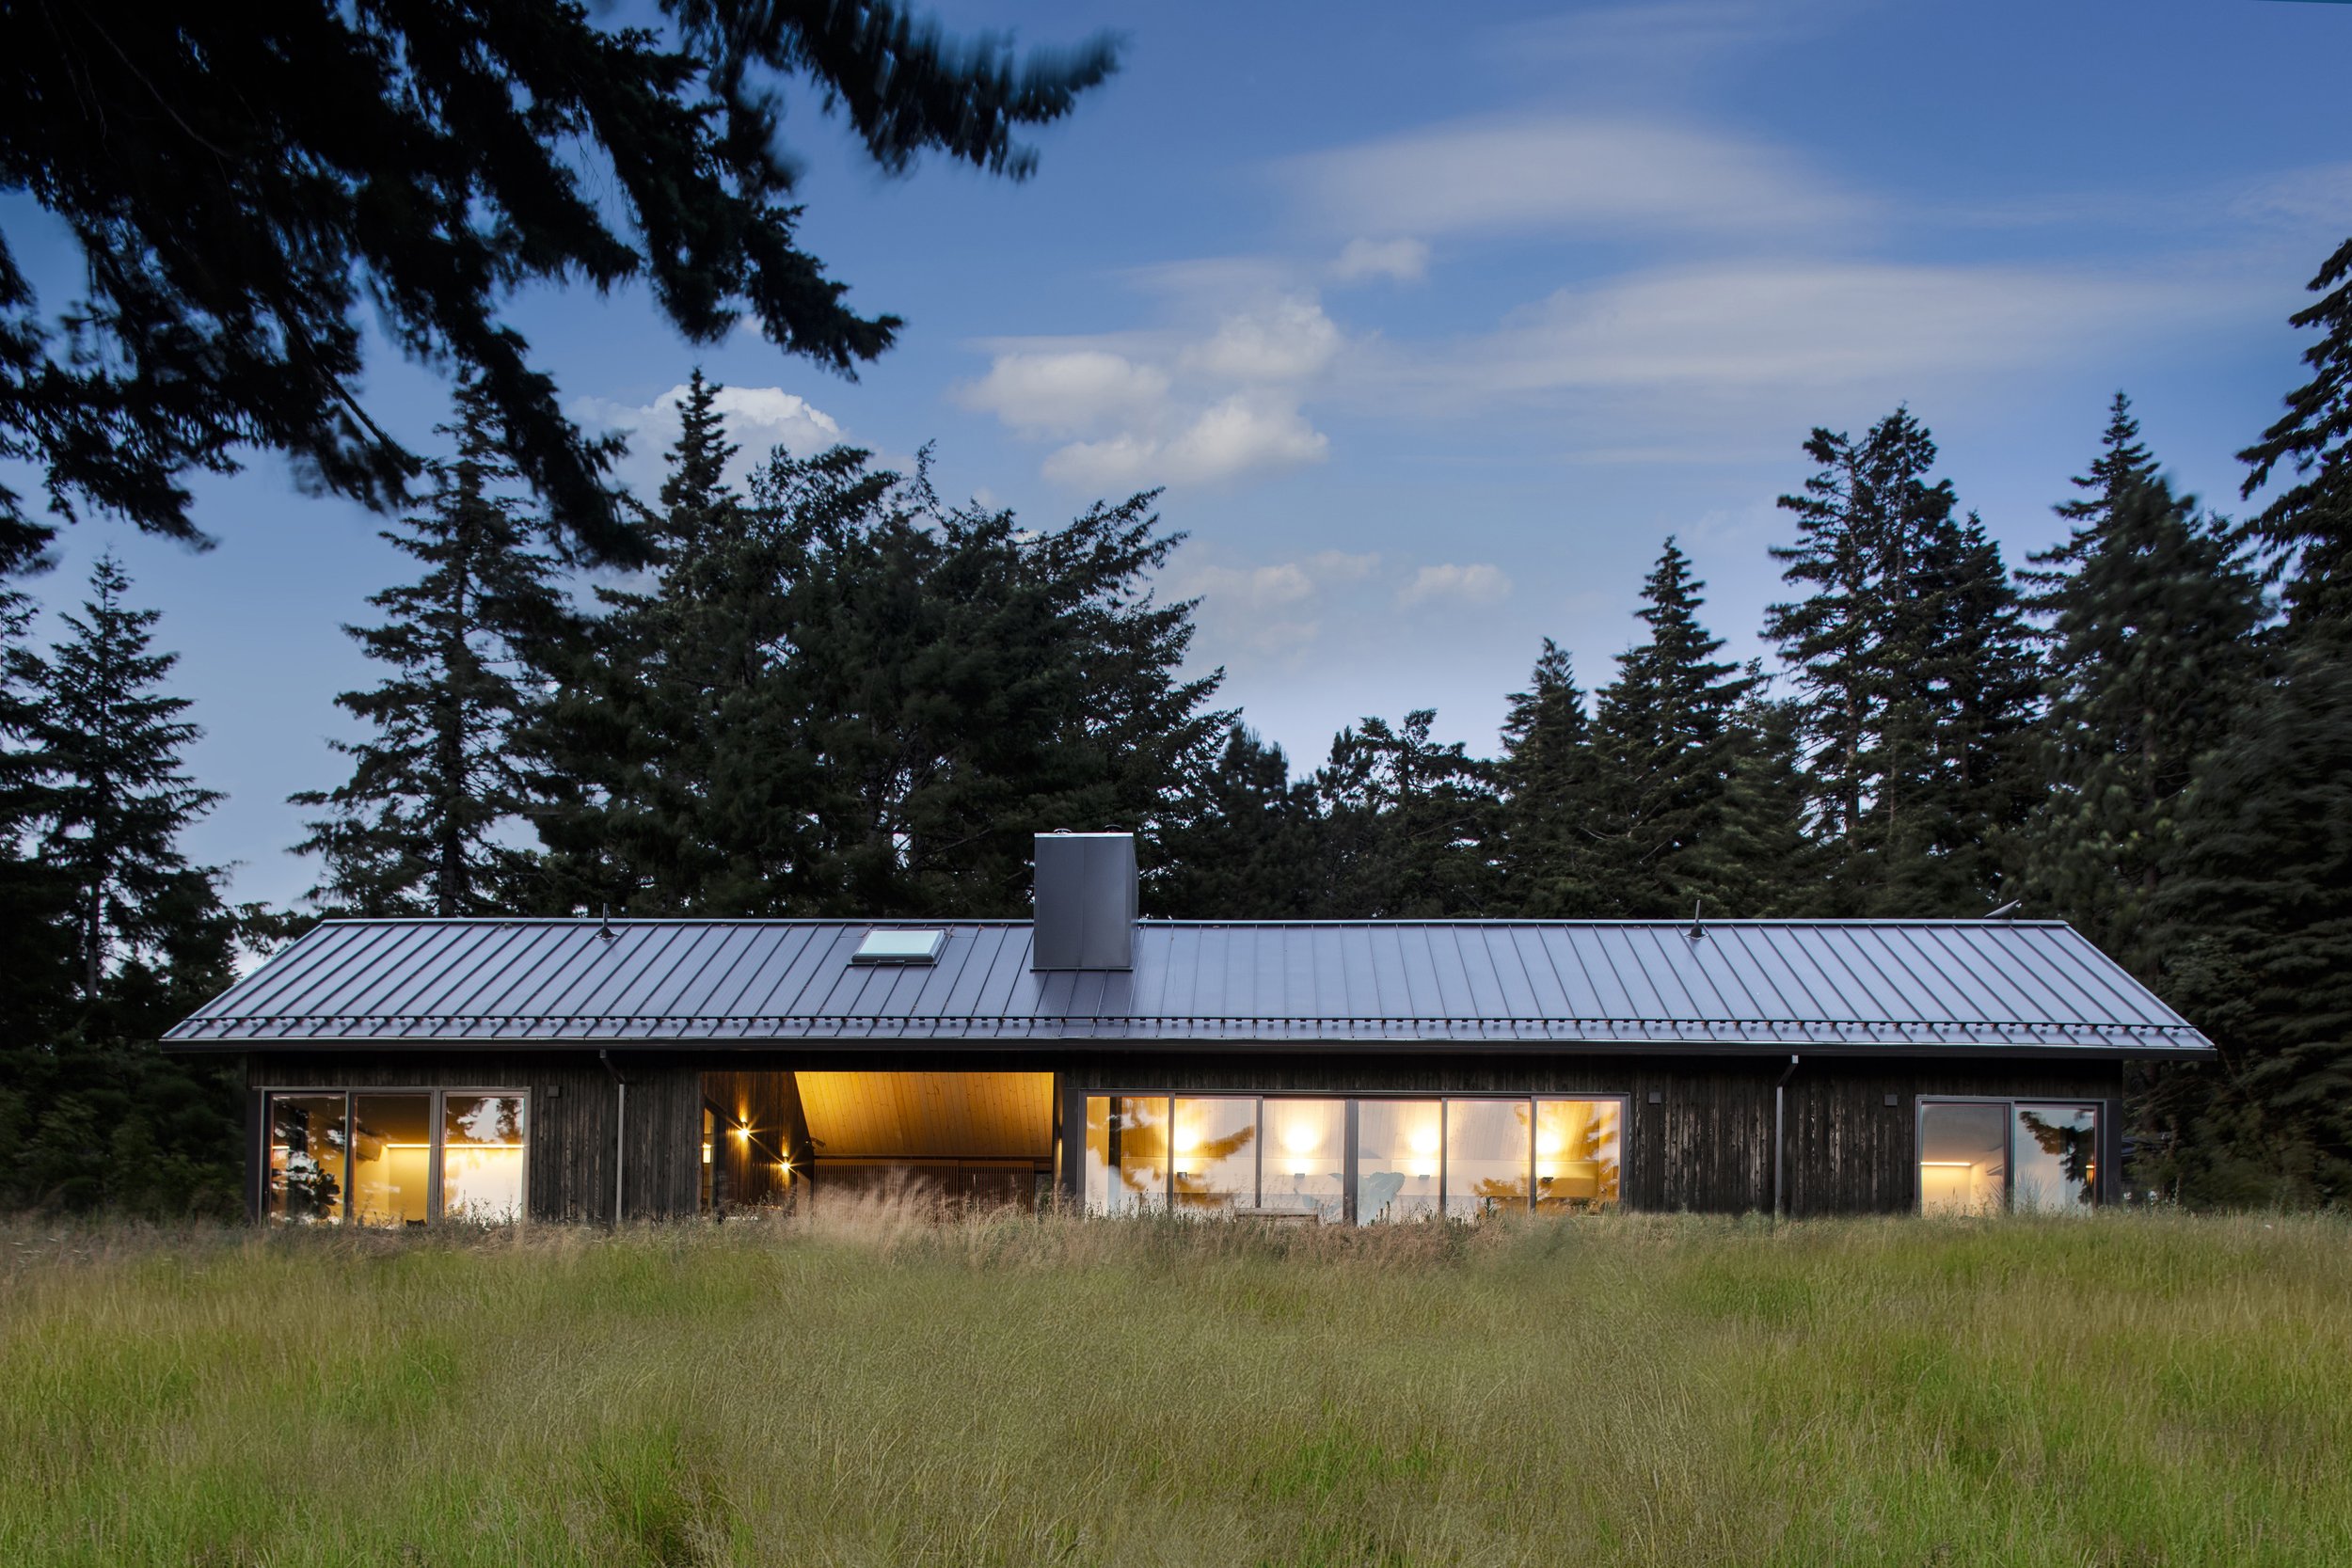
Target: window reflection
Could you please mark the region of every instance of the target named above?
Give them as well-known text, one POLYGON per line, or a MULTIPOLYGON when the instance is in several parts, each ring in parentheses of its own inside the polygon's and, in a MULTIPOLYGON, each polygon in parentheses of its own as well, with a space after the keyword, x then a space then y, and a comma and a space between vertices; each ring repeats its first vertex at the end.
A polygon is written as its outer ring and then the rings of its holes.
POLYGON ((269 1103, 268 1212, 273 1218, 296 1223, 339 1223, 343 1217, 346 1167, 345 1101, 339 1095, 271 1096, 269 1103))
POLYGON ((1613 1100, 1544 1101, 1537 1103, 1535 1159, 1537 1207, 1549 1210, 1590 1209, 1616 1200, 1619 1187, 1620 1103, 1613 1100))
POLYGON ((1359 1103, 1357 1218, 1363 1223, 1432 1217, 1438 1212, 1443 1140, 1442 1108, 1438 1101, 1401 1101, 1368 1100, 1359 1103))
POLYGON ((1166 1208, 1168 1180, 1168 1100, 1162 1097, 1118 1097, 1107 1101, 1108 1117, 1104 1139, 1104 1181, 1099 1199, 1089 1198, 1102 1212, 1132 1213, 1166 1208))
POLYGON ((2010 1108, 2000 1103, 1930 1103, 1920 1110, 1920 1180, 1921 1211, 1928 1213, 1983 1213, 2000 1209, 2007 1199, 2007 1124, 2010 1108))
POLYGON ((1264 1102, 1266 1142, 1263 1156, 1262 1208, 1281 1212, 1316 1213, 1333 1223, 1343 1218, 1344 1201, 1345 1137, 1345 1101, 1331 1100, 1269 1100, 1264 1102))
POLYGON ((389 1094, 353 1095, 351 1132, 353 1217, 358 1224, 379 1226, 422 1225, 427 1221, 432 1126, 430 1092, 389 1094))
POLYGON ((1173 1184, 1176 1204, 1180 1209, 1215 1210, 1255 1205, 1257 1176, 1257 1103, 1253 1099, 1180 1099, 1173 1102, 1173 1184))
POLYGON ((1477 1218, 1527 1205, 1531 1149, 1529 1101, 1449 1101, 1446 1109, 1445 1211, 1452 1217, 1477 1218))
POLYGON ((2088 1213, 2095 1198, 2097 1132, 2095 1108, 2084 1105, 2020 1104, 2016 1106, 2011 1203, 2015 1209, 2046 1212, 2088 1213))
POLYGON ((441 1202, 443 1217, 483 1223, 504 1223, 521 1219, 524 1210, 525 1099, 521 1096, 449 1094, 444 1099, 441 1202))

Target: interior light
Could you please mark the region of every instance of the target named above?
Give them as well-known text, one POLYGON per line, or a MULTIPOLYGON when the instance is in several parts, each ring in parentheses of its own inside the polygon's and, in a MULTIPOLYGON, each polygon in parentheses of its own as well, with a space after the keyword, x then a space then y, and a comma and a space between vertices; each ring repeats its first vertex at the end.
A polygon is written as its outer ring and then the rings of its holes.
POLYGON ((1556 1156, 1562 1151, 1563 1140, 1557 1131, 1546 1130, 1539 1134, 1538 1143, 1538 1153, 1548 1157, 1556 1156))
POLYGON ((1427 1179, 1435 1175, 1434 1162, 1417 1160, 1412 1165, 1412 1174, 1417 1178, 1427 1179))
POLYGON ((1321 1144, 1321 1131, 1311 1122, 1302 1119, 1291 1121, 1284 1133, 1284 1147, 1295 1156, 1312 1153, 1321 1144))
POLYGON ((1438 1153, 1439 1145, 1439 1134, 1434 1124, 1415 1130, 1410 1136, 1410 1149, 1413 1154, 1422 1156, 1434 1156, 1438 1153))

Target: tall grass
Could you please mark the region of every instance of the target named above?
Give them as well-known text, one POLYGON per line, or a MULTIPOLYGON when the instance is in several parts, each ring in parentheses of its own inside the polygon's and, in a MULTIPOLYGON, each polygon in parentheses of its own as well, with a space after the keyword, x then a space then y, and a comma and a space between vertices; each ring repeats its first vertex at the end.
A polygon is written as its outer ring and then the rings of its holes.
POLYGON ((804 1218, 605 1233, 541 1228, 463 1237, 0 1228, 0 1562, 11 1564, 1369 1564, 2352 1563, 2352 1227, 2334 1220, 2109 1215, 2087 1221, 1748 1223, 1640 1216, 1366 1231, 988 1216, 944 1224, 873 1203, 804 1218))

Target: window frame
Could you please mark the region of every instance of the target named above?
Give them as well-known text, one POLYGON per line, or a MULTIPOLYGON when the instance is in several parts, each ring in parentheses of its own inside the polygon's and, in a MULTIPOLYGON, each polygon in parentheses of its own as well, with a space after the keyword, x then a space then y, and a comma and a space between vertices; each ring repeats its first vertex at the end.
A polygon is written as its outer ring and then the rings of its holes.
POLYGON ((2013 1212, 2017 1168, 2016 1147, 2017 1107, 2045 1106, 2092 1110, 2095 1116, 2093 1149, 2096 1173, 2090 1182, 2090 1208, 2096 1210, 2109 1205, 2116 1177, 2111 1153, 2118 1132, 2116 1124, 2120 1101, 2093 1095, 2039 1094, 1979 1095, 1937 1093, 1914 1095, 1914 1148, 1909 1164, 1909 1178, 1913 1192, 1910 1213, 1925 1217, 1925 1195, 1921 1173, 1925 1138, 1925 1116, 1931 1107, 1948 1105, 1990 1105, 2003 1107, 2003 1186, 2001 1212, 2013 1212))
MULTIPOLYGON (((520 1098, 524 1103, 520 1210, 508 1224, 529 1223, 532 1147, 536 1136, 538 1117, 537 1097, 528 1086, 456 1085, 272 1085, 257 1086, 258 1124, 256 1218, 263 1223, 283 1223, 272 1211, 269 1158, 275 1137, 270 1103, 275 1097, 342 1097, 344 1128, 352 1126, 355 1096, 421 1094, 428 1096, 431 1141, 427 1163, 426 1227, 443 1224, 443 1165, 447 1098, 451 1096, 520 1098)), ((329 1224, 361 1229, 351 1210, 354 1149, 347 1131, 342 1164, 342 1216, 329 1224)), ((400 1227, 366 1227, 392 1230, 400 1227)))
MULTIPOLYGON (((1082 1131, 1088 1100, 1106 1100, 1111 1147, 1116 1148, 1120 1100, 1155 1100, 1164 1103, 1168 1120, 1169 1153, 1163 1161, 1159 1210, 1145 1212, 1174 1212, 1174 1115, 1176 1101, 1211 1100, 1253 1101, 1260 1135, 1256 1140, 1256 1199, 1263 1205, 1265 1104, 1271 1101, 1339 1101, 1343 1106, 1342 1220, 1346 1227, 1366 1224, 1357 1214, 1359 1179, 1359 1105, 1375 1101, 1435 1102, 1438 1107, 1438 1174, 1436 1219, 1445 1220, 1451 1163, 1449 1105, 1461 1101, 1526 1105, 1529 1114, 1525 1213, 1542 1213, 1540 1185, 1540 1105, 1549 1102, 1612 1102, 1615 1103, 1619 1195, 1609 1206, 1625 1208, 1626 1147, 1632 1128, 1633 1095, 1630 1090, 1549 1090, 1514 1094, 1413 1089, 1345 1090, 1183 1090, 1155 1087, 1071 1085, 1082 1131)), ((1085 1150, 1078 1153, 1079 1202, 1087 1204, 1085 1150)), ((2047 1103, 2073 1103, 2058 1097, 2047 1103)))

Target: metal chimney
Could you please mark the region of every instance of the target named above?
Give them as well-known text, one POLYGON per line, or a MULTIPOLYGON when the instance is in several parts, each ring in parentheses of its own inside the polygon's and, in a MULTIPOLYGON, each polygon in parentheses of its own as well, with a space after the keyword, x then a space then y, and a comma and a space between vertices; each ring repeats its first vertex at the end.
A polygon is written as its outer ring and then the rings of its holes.
POLYGON ((1137 865, 1134 835, 1126 832, 1055 833, 1036 834, 1032 970, 1126 971, 1133 968, 1134 929, 1137 915, 1137 865))

